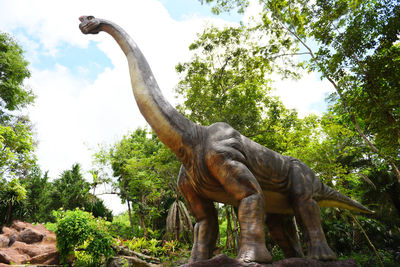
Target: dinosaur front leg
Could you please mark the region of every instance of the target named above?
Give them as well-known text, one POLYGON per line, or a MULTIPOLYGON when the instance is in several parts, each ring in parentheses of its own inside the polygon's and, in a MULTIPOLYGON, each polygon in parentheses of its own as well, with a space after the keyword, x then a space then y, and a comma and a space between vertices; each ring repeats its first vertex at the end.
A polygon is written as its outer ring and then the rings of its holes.
POLYGON ((276 214, 270 213, 266 213, 266 223, 268 227, 269 232, 273 240, 282 250, 286 258, 295 257, 303 257, 303 253, 301 247, 298 234, 297 232, 293 215, 276 214))
POLYGON ((218 224, 217 211, 212 201, 203 198, 196 193, 187 179, 187 175, 182 166, 181 169, 178 180, 178 188, 183 196, 188 207, 191 213, 195 218, 196 222, 194 229, 193 245, 189 262, 193 262, 208 259, 212 256, 216 244, 217 236, 219 231, 218 224))
POLYGON ((194 228, 194 240, 190 258, 189 262, 194 262, 211 258, 213 254, 215 248, 218 232, 218 222, 216 214, 217 213, 213 205, 214 210, 209 209, 208 212, 209 214, 205 217, 199 219, 195 216, 197 221, 194 228))
POLYGON ((272 261, 272 258, 265 245, 264 219, 265 209, 265 202, 262 190, 256 179, 247 167, 242 163, 226 156, 226 154, 215 154, 208 158, 208 166, 213 175, 219 182, 225 191, 238 205, 238 218, 240 226, 240 231, 239 250, 237 258, 242 261, 247 262, 256 262, 263 263, 272 261))

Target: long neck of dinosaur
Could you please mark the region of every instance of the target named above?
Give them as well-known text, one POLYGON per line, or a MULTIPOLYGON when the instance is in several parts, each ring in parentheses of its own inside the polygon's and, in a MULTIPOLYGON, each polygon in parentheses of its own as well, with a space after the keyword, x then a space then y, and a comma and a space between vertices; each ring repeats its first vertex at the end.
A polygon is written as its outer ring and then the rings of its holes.
POLYGON ((163 96, 148 64, 147 61, 132 38, 119 26, 111 22, 103 20, 101 24, 100 29, 110 34, 117 42, 125 54, 128 61, 132 87, 135 98, 139 108, 142 114, 155 132, 161 141, 179 156, 182 152, 184 141, 191 140, 191 135, 196 125, 178 112, 163 96))

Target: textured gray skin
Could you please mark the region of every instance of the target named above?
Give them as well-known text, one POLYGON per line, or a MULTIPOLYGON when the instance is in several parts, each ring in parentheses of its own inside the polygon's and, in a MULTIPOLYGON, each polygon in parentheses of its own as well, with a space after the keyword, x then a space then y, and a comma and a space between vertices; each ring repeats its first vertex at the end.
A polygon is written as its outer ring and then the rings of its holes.
POLYGON ((328 246, 321 226, 319 205, 341 207, 361 212, 372 213, 367 208, 323 184, 306 165, 296 159, 284 156, 260 145, 245 137, 226 123, 216 123, 207 127, 195 124, 187 119, 174 109, 164 98, 144 57, 135 43, 123 29, 111 22, 89 16, 81 16, 80 30, 85 34, 96 34, 102 31, 109 33, 117 42, 127 57, 128 61, 133 92, 140 111, 163 143, 175 153, 183 164, 178 179, 178 187, 196 221, 194 229, 194 242, 190 262, 194 262, 210 258, 214 249, 218 231, 217 213, 213 202, 218 202, 235 205, 238 209, 238 217, 240 225, 240 248, 237 258, 244 262, 271 262, 272 258, 265 245, 264 223, 267 223, 272 237, 284 251, 286 257, 303 257, 293 217, 303 227, 303 234, 307 243, 309 257, 321 260, 336 260, 335 254, 328 246))

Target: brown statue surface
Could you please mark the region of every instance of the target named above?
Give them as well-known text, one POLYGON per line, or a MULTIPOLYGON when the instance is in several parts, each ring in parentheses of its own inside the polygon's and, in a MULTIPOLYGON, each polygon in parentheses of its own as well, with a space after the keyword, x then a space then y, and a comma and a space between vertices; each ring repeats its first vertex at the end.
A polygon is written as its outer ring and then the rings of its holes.
POLYGON ((372 212, 365 207, 323 184, 306 165, 297 159, 281 155, 248 139, 226 123, 216 123, 207 127, 195 124, 176 111, 164 98, 145 58, 135 43, 124 30, 114 23, 91 16, 81 16, 80 30, 85 34, 96 34, 102 31, 109 33, 117 42, 125 54, 128 61, 133 92, 140 111, 162 142, 174 152, 182 163, 178 181, 178 187, 196 221, 194 232, 194 242, 191 254, 190 263, 211 258, 216 243, 218 228, 217 212, 214 206, 214 201, 237 206, 240 226, 240 247, 237 258, 245 262, 271 262, 272 258, 265 245, 264 221, 267 224, 272 237, 281 248, 286 257, 303 257, 293 217, 301 224, 308 249, 308 257, 320 260, 333 260, 337 257, 327 244, 321 225, 319 206, 327 206, 340 207, 361 212, 372 212))

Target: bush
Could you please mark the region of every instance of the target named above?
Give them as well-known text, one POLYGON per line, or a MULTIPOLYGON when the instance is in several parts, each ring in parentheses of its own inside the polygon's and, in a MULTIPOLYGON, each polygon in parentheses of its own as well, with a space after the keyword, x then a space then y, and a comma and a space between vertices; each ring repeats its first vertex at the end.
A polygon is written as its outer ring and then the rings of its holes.
POLYGON ((130 240, 121 240, 121 245, 125 246, 129 249, 153 257, 160 258, 163 263, 163 266, 177 266, 175 262, 183 259, 183 263, 188 261, 190 254, 189 246, 176 240, 164 241, 153 239, 148 239, 135 237, 130 240))
POLYGON ((74 263, 78 265, 89 266, 99 266, 103 260, 105 260, 113 255, 112 244, 112 238, 105 230, 107 223, 103 220, 94 218, 92 214, 78 209, 72 211, 58 212, 54 216, 59 219, 56 230, 57 242, 57 248, 60 254, 60 260, 62 264, 70 263, 74 263))
MULTIPOLYGON (((112 222, 110 225, 108 230, 112 236, 116 237, 120 237, 124 239, 130 239, 134 237, 135 236, 130 225, 129 217, 127 212, 125 213, 124 213, 114 217, 112 222)), ((134 230, 136 234, 138 232, 137 225, 134 225, 134 230)))
POLYGON ((102 217, 100 218, 105 218, 106 220, 111 222, 113 219, 112 212, 107 208, 102 200, 96 197, 93 198, 95 199, 86 200, 84 204, 84 209, 89 212, 93 214, 93 216, 97 218, 102 217))

